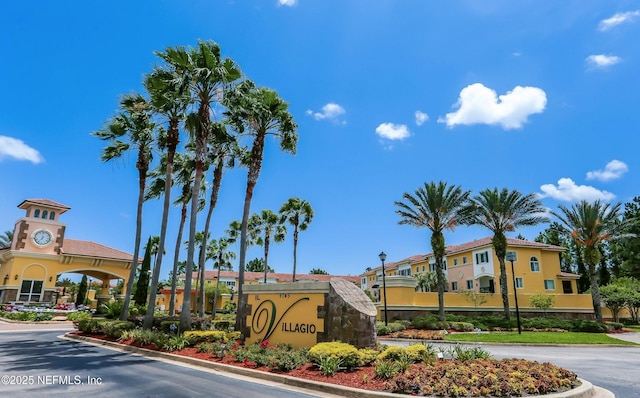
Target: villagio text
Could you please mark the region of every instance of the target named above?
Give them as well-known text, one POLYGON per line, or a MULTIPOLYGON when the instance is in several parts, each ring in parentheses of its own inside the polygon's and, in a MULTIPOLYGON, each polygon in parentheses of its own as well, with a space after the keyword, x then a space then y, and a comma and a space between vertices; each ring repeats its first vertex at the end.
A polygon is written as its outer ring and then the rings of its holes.
POLYGON ((304 323, 291 323, 284 322, 281 324, 282 332, 296 333, 300 333, 315 334, 316 332, 316 325, 312 324, 304 323))

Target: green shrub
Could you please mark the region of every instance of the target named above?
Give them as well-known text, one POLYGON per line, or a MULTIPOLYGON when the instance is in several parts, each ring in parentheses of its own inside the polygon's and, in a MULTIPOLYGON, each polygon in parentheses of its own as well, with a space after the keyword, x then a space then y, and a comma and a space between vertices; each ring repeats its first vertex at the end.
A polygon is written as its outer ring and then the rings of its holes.
POLYGON ((165 320, 167 321, 162 321, 160 324, 160 330, 165 333, 175 334, 179 334, 181 333, 180 326, 180 321, 178 320, 165 320))
POLYGON ((581 332, 598 333, 604 333, 608 332, 608 328, 605 324, 594 321, 588 320, 573 320, 573 326, 571 331, 581 332))
POLYGON ((93 334, 102 333, 101 321, 96 319, 83 319, 78 321, 78 330, 84 333, 93 334))
POLYGON ((450 322, 450 327, 456 331, 469 332, 474 330, 474 326, 472 323, 464 322, 450 322))
POLYGON ((308 362, 308 351, 305 349, 292 349, 277 348, 269 350, 269 359, 266 366, 271 370, 284 372, 300 368, 308 362))
POLYGON ((453 359, 457 359, 463 361, 478 359, 489 359, 493 357, 489 352, 482 349, 478 347, 466 347, 461 345, 457 345, 448 349, 448 351, 453 359))
POLYGON ((215 319, 217 320, 212 321, 211 326, 212 324, 212 329, 220 331, 225 331, 229 330, 233 327, 235 326, 235 320, 226 320, 220 319, 222 320, 215 319))
POLYGON ((401 358, 406 356, 406 348, 399 346, 390 346, 385 350, 380 353, 377 358, 377 361, 396 361, 401 358))
POLYGON ((107 319, 114 319, 119 317, 121 312, 124 305, 123 300, 117 300, 106 303, 101 304, 101 311, 107 319))
POLYGON ((180 335, 173 335, 164 340, 164 344, 162 345, 162 349, 166 351, 175 351, 183 349, 191 345, 191 341, 187 337, 180 335))
POLYGON ((369 365, 375 361, 376 360, 379 353, 378 351, 373 349, 364 348, 358 350, 359 360, 359 366, 365 366, 369 365))
POLYGON ((222 308, 222 312, 225 314, 228 314, 235 313, 236 309, 236 303, 231 301, 226 301, 222 308))
POLYGON ((352 369, 358 366, 360 362, 360 356, 357 348, 349 344, 340 342, 325 342, 314 345, 309 351, 309 360, 317 365, 318 365, 323 358, 338 358, 340 365, 348 369, 352 369))
POLYGON ((220 358, 224 358, 225 353, 227 352, 227 348, 226 344, 221 343, 217 342, 205 342, 197 345, 197 352, 209 352, 212 356, 220 358))
POLYGON ((610 330, 614 330, 618 331, 623 329, 624 325, 622 323, 618 322, 606 322, 605 325, 609 327, 610 330))
POLYGON ((437 316, 433 315, 424 315, 426 316, 418 317, 414 318, 411 322, 412 326, 418 329, 437 330, 449 329, 451 327, 447 321, 442 321, 438 320, 437 316))
POLYGON ((340 358, 336 357, 329 356, 327 357, 320 357, 317 365, 322 374, 326 376, 330 376, 336 373, 337 371, 346 369, 340 366, 342 362, 340 358))
POLYGON ((68 314, 67 316, 67 320, 72 321, 79 321, 85 319, 91 319, 93 315, 89 312, 85 311, 76 311, 78 312, 73 312, 68 314))
POLYGON ((386 380, 390 379, 396 375, 399 371, 397 363, 392 361, 378 361, 375 366, 374 373, 375 373, 375 377, 379 379, 386 380))
POLYGON ((188 331, 184 332, 184 336, 194 343, 205 342, 219 342, 226 343, 228 340, 227 333, 223 331, 219 330, 213 330, 209 331, 188 331))
POLYGON ((113 338, 119 339, 124 331, 131 330, 135 328, 135 323, 128 321, 122 321, 116 320, 118 321, 106 321, 100 322, 100 327, 102 332, 107 336, 113 338))

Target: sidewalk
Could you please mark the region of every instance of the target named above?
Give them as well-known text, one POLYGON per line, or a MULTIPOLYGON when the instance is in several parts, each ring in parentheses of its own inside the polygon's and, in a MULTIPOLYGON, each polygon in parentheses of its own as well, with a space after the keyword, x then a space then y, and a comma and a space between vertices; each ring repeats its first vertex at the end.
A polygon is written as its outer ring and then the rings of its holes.
POLYGON ((627 333, 623 333, 607 334, 609 337, 625 341, 632 342, 639 344, 640 344, 640 333, 638 332, 631 332, 627 333))
POLYGON ((67 331, 75 329, 71 321, 56 321, 34 322, 11 321, 5 320, 0 320, 0 333, 5 332, 34 331, 34 330, 45 331, 52 331, 56 330, 67 331))

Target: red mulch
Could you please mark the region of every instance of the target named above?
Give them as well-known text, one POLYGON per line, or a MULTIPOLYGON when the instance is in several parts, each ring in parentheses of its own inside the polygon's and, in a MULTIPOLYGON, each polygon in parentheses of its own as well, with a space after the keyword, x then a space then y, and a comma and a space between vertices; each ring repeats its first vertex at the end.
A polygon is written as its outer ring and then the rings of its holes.
MULTIPOLYGON (((286 372, 274 372, 266 367, 261 367, 245 366, 245 364, 240 362, 236 362, 228 356, 221 360, 217 358, 212 357, 210 353, 204 352, 199 353, 195 347, 189 347, 184 349, 171 352, 173 354, 240 367, 250 368, 255 370, 280 374, 318 382, 336 384, 342 386, 375 391, 380 391, 385 390, 386 385, 386 381, 375 378, 374 367, 372 366, 363 367, 350 372, 340 371, 331 376, 324 376, 314 365, 310 363, 300 368, 286 372)), ((118 341, 101 334, 85 334, 81 332, 73 332, 71 333, 108 341, 116 342, 118 341)), ((118 342, 118 344, 134 346, 157 351, 159 351, 154 344, 145 346, 135 345, 130 341, 118 342)))

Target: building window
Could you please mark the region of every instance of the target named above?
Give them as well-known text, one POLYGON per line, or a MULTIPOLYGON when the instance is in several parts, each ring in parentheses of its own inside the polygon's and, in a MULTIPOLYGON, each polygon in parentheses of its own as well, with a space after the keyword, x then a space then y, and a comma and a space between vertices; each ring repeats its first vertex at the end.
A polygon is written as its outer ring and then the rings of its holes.
POLYGON ((35 209, 34 214, 34 218, 39 218, 40 216, 40 211, 39 209, 35 209))
POLYGON ((467 262, 467 257, 465 256, 462 257, 463 264, 466 264, 467 262))
POLYGON ((514 251, 507 251, 506 253, 506 257, 509 257, 510 253, 513 253, 511 254, 513 257, 513 261, 516 262, 517 262, 517 253, 514 251))
POLYGON ((415 272, 418 273, 419 273, 419 266, 416 266, 416 268, 415 272))
POLYGON ((43 281, 33 280, 23 280, 22 283, 20 292, 19 301, 26 301, 39 302, 41 298, 42 289, 43 285, 43 281))
POLYGON ((454 259, 454 266, 457 266, 458 264, 458 259, 456 259, 458 258, 454 259))
POLYGON ((443 259, 443 270, 445 270, 446 272, 447 268, 447 261, 443 259))
POLYGON ((42 217, 43 219, 47 219, 48 217, 48 211, 46 210, 45 209, 42 213, 42 217))
POLYGON ((530 259, 530 268, 532 272, 540 272, 540 268, 538 259, 534 256, 533 255, 530 259))
POLYGON ((431 272, 435 272, 436 270, 436 264, 434 263, 430 263, 429 265, 429 269, 431 272))
POLYGON ((475 254, 475 256, 477 265, 478 264, 487 263, 489 262, 488 257, 488 252, 486 251, 478 253, 475 254))
POLYGON ((424 265, 422 266, 422 270, 424 273, 426 269, 424 265))
POLYGON ((56 219, 55 218, 55 212, 53 211, 51 211, 49 215, 49 219, 52 220, 56 219))
POLYGON ((544 284, 545 290, 555 290, 555 281, 553 280, 544 280, 544 284))
POLYGON ((521 277, 516 277, 516 288, 518 289, 522 289, 523 287, 523 278, 521 277))
POLYGON ((411 270, 410 268, 406 268, 399 271, 399 275, 404 276, 411 276, 411 270))
POLYGON ((457 291, 458 289, 458 283, 457 281, 453 281, 451 284, 452 287, 452 291, 457 291))
POLYGON ((572 294, 573 292, 572 285, 571 281, 567 280, 563 280, 565 281, 562 281, 563 291, 564 294, 572 294))
POLYGON ((471 279, 470 279, 466 281, 467 290, 473 290, 474 288, 473 284, 473 280, 471 279))

